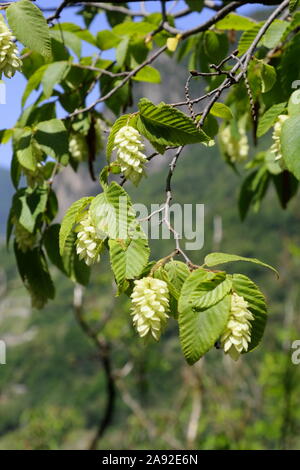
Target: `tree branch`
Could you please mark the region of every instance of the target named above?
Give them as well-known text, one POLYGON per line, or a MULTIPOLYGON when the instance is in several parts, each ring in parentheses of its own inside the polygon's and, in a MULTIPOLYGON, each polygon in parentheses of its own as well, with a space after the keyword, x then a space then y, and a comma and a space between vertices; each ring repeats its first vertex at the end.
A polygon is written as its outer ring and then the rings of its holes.
MULTIPOLYGON (((110 352, 110 346, 106 339, 99 335, 99 329, 95 330, 92 328, 84 318, 83 311, 83 287, 77 284, 74 289, 74 295, 73 304, 75 316, 79 325, 84 332, 94 343, 99 353, 100 360, 101 360, 106 380, 106 395, 107 399, 104 413, 101 420, 98 428, 89 446, 89 450, 95 450, 99 441, 112 421, 115 405, 116 391, 115 380, 112 368, 110 352)), ((103 327, 110 315, 110 311, 105 317, 102 323, 102 327, 103 327)))

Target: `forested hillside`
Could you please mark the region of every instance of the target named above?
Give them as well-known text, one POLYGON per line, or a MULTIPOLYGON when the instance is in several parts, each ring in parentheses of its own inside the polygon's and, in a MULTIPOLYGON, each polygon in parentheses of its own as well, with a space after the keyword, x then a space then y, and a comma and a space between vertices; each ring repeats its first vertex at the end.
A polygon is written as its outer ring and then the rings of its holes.
MULTIPOLYGON (((291 283, 290 272, 299 279, 299 268, 292 244, 298 235, 300 222, 297 213, 297 200, 282 214, 275 192, 271 191, 258 214, 251 214, 241 225, 236 202, 241 178, 222 162, 215 148, 199 152, 189 147, 178 166, 174 183, 174 202, 205 203, 205 248, 197 256, 201 257, 212 248, 227 251, 234 245, 237 253, 249 256, 255 254, 267 262, 272 262, 280 270, 281 279, 274 282, 274 275, 241 263, 241 271, 253 277, 259 285, 264 283, 271 306, 266 334, 262 346, 234 365, 218 351, 214 350, 192 370, 184 364, 176 334, 177 327, 174 321, 170 323, 165 333, 163 342, 144 346, 142 342, 133 341, 134 334, 127 306, 122 299, 115 299, 107 257, 94 269, 92 287, 86 291, 84 304, 89 320, 97 322, 107 315, 111 318, 104 328, 104 336, 111 344, 110 354, 114 369, 122 370, 125 365, 130 372, 117 382, 117 396, 112 423, 99 443, 99 448, 168 448, 172 447, 215 448, 297 448, 299 444, 297 433, 300 425, 299 406, 299 367, 290 363, 290 350, 283 347, 297 337, 300 325, 296 303, 300 295, 297 283, 291 283), (213 220, 216 215, 222 218, 224 236, 219 246, 213 247, 213 220), (196 439, 189 431, 193 414, 199 412, 199 432, 196 439), (202 409, 197 410, 198 400, 202 409)), ((2 268, 7 280, 0 303, 1 335, 8 343, 8 357, 6 366, 1 367, 0 398, 0 448, 85 448, 90 445, 105 408, 106 390, 105 379, 96 348, 82 332, 75 319, 73 309, 73 284, 53 268, 53 274, 59 288, 56 300, 50 302, 43 312, 31 310, 28 299, 17 276, 12 257, 3 247, 1 251, 2 268)), ((159 172, 149 176, 147 191, 129 189, 132 196, 147 204, 159 202, 166 165, 159 172)), ((160 256, 169 241, 153 244, 154 256, 160 256)))

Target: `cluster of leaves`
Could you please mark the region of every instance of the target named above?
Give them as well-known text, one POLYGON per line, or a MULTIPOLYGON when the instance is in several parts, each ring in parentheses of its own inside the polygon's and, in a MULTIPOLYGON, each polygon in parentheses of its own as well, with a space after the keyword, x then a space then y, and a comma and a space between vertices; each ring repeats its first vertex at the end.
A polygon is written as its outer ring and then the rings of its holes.
MULTIPOLYGON (((266 319, 266 308, 262 295, 254 283, 240 274, 233 275, 193 266, 177 261, 149 263, 149 246, 132 209, 130 198, 124 189, 114 181, 109 183, 109 175, 121 173, 120 166, 111 160, 116 134, 125 125, 133 126, 152 145, 158 154, 164 154, 167 148, 196 144, 210 145, 214 138, 226 130, 232 148, 227 148, 223 138, 221 147, 229 164, 236 168, 231 149, 237 147, 242 136, 252 127, 255 137, 261 137, 272 128, 280 114, 289 113, 289 118, 284 122, 281 141, 284 164, 278 164, 269 151, 261 152, 247 165, 252 171, 243 184, 240 197, 241 216, 245 217, 250 206, 258 207, 270 182, 274 183, 283 207, 296 192, 300 175, 300 169, 297 159, 300 144, 299 113, 291 88, 299 73, 297 62, 300 17, 296 2, 291 2, 291 17, 287 20, 274 20, 258 44, 257 53, 249 63, 246 77, 231 88, 224 103, 216 102, 211 106, 202 127, 198 121, 203 112, 191 117, 177 109, 178 105, 162 103, 155 105, 146 98, 141 99, 136 113, 123 114, 133 103, 133 81, 160 83, 160 72, 151 65, 156 56, 148 57, 154 45, 170 56, 175 55, 178 60, 188 59, 188 68, 205 76, 208 96, 220 85, 231 69, 226 58, 236 42, 238 51, 230 57, 238 63, 249 49, 264 24, 231 12, 199 32, 193 30, 174 36, 176 30, 174 17, 157 13, 144 15, 140 21, 134 21, 124 13, 107 11, 106 15, 111 29, 92 34, 87 27, 100 11, 92 6, 79 11, 86 23, 86 29, 72 23, 54 24, 55 16, 46 20, 37 6, 28 0, 20 0, 7 7, 7 21, 17 39, 25 48, 22 53, 24 75, 27 81, 22 100, 22 113, 14 127, 0 132, 1 142, 5 143, 12 139, 13 149, 11 176, 16 189, 8 223, 7 240, 14 232, 16 258, 21 276, 32 297, 34 306, 41 307, 55 295, 48 267, 48 259, 71 279, 84 285, 88 284, 90 268, 77 256, 75 245, 76 235, 74 229, 87 207, 96 227, 105 212, 107 227, 100 249, 109 249, 112 266, 119 292, 132 293, 133 280, 149 275, 160 276, 168 285, 171 298, 171 314, 178 319, 183 352, 189 363, 193 363, 213 346, 220 336, 229 318, 231 293, 235 292, 245 298, 254 317, 252 339, 249 349, 253 349, 261 339, 266 319), (103 192, 94 198, 86 197, 71 205, 61 225, 53 223, 57 212, 57 201, 52 185, 56 174, 68 164, 76 171, 81 160, 87 160, 93 177, 93 163, 101 146, 103 130, 110 128, 106 151, 107 163, 99 177, 103 192), (33 238, 32 246, 24 248, 17 235, 17 224, 33 238), (117 118, 113 124, 94 107, 102 101, 117 118), (86 105, 89 94, 97 85, 102 96, 92 105, 86 105), (101 59, 101 51, 115 50, 115 60, 101 59), (82 41, 96 53, 90 56, 82 56, 82 41), (125 201, 126 217, 119 207, 120 198, 125 201), (29 97, 33 104, 25 107, 29 97), (61 107, 65 113, 61 119, 61 107), (26 180, 27 186, 20 187, 26 180)), ((205 260, 206 267, 240 259, 236 255, 212 255, 205 260)), ((187 1, 192 10, 200 11, 205 3, 187 1)))

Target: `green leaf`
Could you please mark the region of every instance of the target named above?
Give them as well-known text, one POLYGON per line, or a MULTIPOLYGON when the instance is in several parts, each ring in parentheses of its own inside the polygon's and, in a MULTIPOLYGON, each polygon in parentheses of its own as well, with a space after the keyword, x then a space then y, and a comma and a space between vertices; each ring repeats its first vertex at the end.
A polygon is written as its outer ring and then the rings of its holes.
POLYGON ((278 116, 283 112, 286 107, 286 102, 281 103, 275 104, 268 109, 259 120, 257 132, 257 136, 260 137, 264 135, 275 123, 278 116))
POLYGON ((35 51, 41 54, 48 59, 50 59, 52 54, 51 47, 51 42, 49 30, 47 23, 40 9, 29 0, 21 0, 11 4, 7 9, 6 12, 9 25, 17 39, 33 51, 35 51))
POLYGON ((215 26, 218 29, 242 31, 245 31, 251 29, 255 26, 255 22, 251 19, 237 14, 235 13, 229 13, 226 17, 216 23, 215 26))
POLYGON ((210 62, 219 63, 226 55, 228 51, 228 38, 226 34, 219 33, 209 30, 204 33, 204 39, 203 44, 205 53, 207 56, 210 62))
MULTIPOLYGON (((282 208, 286 210, 288 203, 297 193, 299 185, 298 181, 288 170, 280 171, 280 174, 273 174, 272 178, 276 191, 278 197, 282 208)), ((274 154, 273 157, 274 159, 274 154)))
MULTIPOLYGON (((83 29, 78 25, 73 23, 65 22, 66 23, 61 23, 54 25, 51 29, 51 31, 55 30, 59 31, 57 32, 63 31, 63 35, 65 38, 65 33, 72 33, 73 36, 77 36, 80 39, 87 42, 92 45, 97 46, 96 38, 93 35, 88 29, 83 29)), ((74 42, 71 46, 71 41, 74 41, 74 39, 70 40, 70 41, 70 45, 67 47, 71 47, 77 55, 80 55, 78 44, 77 43, 76 47, 74 42)), ((68 38, 67 41, 65 42, 68 42, 68 38)))
POLYGON ((112 127, 107 141, 106 152, 108 162, 110 162, 110 158, 114 147, 114 140, 116 135, 120 129, 128 124, 131 125, 130 120, 131 122, 131 115, 129 114, 124 114, 115 121, 112 127))
POLYGON ((55 30, 51 29, 51 37, 62 44, 62 45, 71 49, 72 49, 79 59, 81 56, 81 41, 79 37, 75 34, 69 31, 59 30, 55 30))
POLYGON ((232 119, 233 117, 231 109, 226 105, 223 103, 218 102, 214 103, 211 109, 210 113, 215 116, 221 118, 228 120, 232 119))
POLYGON ((148 261, 150 252, 146 238, 137 238, 139 239, 127 240, 109 240, 110 258, 112 267, 118 286, 121 288, 125 280, 133 279, 140 276, 148 261))
POLYGON ((18 139, 16 143, 16 155, 19 162, 22 167, 27 169, 31 171, 35 171, 37 166, 37 162, 33 148, 32 143, 32 130, 24 129, 18 139))
POLYGON ((62 257, 59 251, 59 238, 60 224, 53 224, 46 229, 43 235, 43 244, 46 250, 46 252, 51 262, 60 270, 65 274, 67 274, 63 261, 62 257))
POLYGON ((165 264, 164 268, 168 276, 168 282, 172 289, 172 294, 177 301, 179 298, 181 289, 183 284, 186 279, 190 274, 188 266, 184 262, 172 260, 166 264, 165 264))
POLYGON ((224 275, 226 273, 217 273, 212 276, 211 279, 201 283, 198 288, 194 291, 190 298, 190 301, 193 307, 197 310, 201 310, 209 308, 217 303, 225 297, 230 291, 232 287, 232 283, 230 279, 224 275))
POLYGON ((290 172, 300 181, 300 161, 299 157, 300 147, 300 123, 299 116, 295 115, 286 120, 283 124, 281 134, 281 148, 285 164, 290 172))
POLYGON ((17 217, 21 225, 32 234, 35 230, 37 219, 45 212, 48 198, 48 188, 39 186, 33 189, 31 188, 23 188, 17 191, 14 197, 13 202, 13 212, 17 217))
POLYGON ((122 38, 113 32, 114 31, 108 30, 102 30, 97 33, 97 39, 96 37, 97 45, 101 50, 107 50, 115 47, 120 43, 121 39, 122 38))
POLYGON ((299 1, 300 0, 290 0, 289 4, 289 8, 290 12, 292 12, 298 7, 299 1))
POLYGON ((38 247, 24 253, 19 248, 15 242, 14 247, 17 264, 20 275, 25 286, 30 293, 32 301, 32 306, 41 309, 47 303, 48 299, 53 299, 55 295, 55 289, 51 278, 43 251, 38 247))
POLYGON ((33 90, 37 89, 41 82, 45 71, 47 68, 47 63, 39 68, 32 74, 27 82, 22 98, 22 106, 23 108, 28 98, 32 92, 33 90))
POLYGON ((94 197, 83 197, 72 204, 67 211, 62 221, 59 236, 59 251, 62 256, 64 251, 66 241, 74 225, 77 221, 79 216, 85 207, 89 205, 93 198, 94 197))
POLYGON ((61 80, 65 77, 71 67, 67 61, 58 61, 47 65, 44 71, 41 82, 42 82, 44 93, 44 98, 47 99, 52 95, 53 89, 55 85, 60 83, 61 80))
POLYGON ((278 272, 276 269, 269 265, 255 258, 249 258, 227 253, 221 253, 215 252, 217 253, 211 253, 205 257, 204 261, 205 265, 210 267, 230 262, 240 261, 244 261, 254 263, 262 266, 268 268, 276 273, 279 278, 279 276, 278 272))
POLYGON ((270 49, 272 49, 277 46, 289 25, 289 22, 281 20, 275 20, 270 26, 259 43, 259 46, 262 45, 270 49))
POLYGON ((133 78, 133 80, 146 82, 153 83, 157 83, 155 84, 161 83, 161 79, 160 72, 156 69, 150 66, 146 66, 138 72, 133 78))
POLYGON ((275 83, 277 78, 275 68, 269 64, 263 63, 261 71, 261 75, 262 83, 261 82, 262 93, 265 93, 272 89, 272 88, 275 83))
POLYGON ((238 46, 239 56, 243 55, 250 47, 255 39, 260 29, 264 23, 260 22, 261 23, 257 23, 254 27, 250 29, 245 31, 242 35, 239 41, 238 46))
POLYGON ((247 301, 249 305, 249 309, 254 317, 254 321, 251 322, 252 326, 251 335, 251 341, 249 345, 248 352, 254 349, 259 343, 263 335, 267 319, 267 309, 265 299, 263 295, 259 289, 256 284, 247 277, 241 274, 234 274, 232 277, 233 288, 236 293, 241 296, 247 301))
POLYGON ((131 39, 127 36, 125 36, 121 41, 116 48, 116 60, 119 67, 121 67, 124 65, 127 55, 129 44, 129 40, 131 39))
POLYGON ((199 360, 207 351, 211 349, 224 330, 228 321, 230 308, 230 295, 226 295, 222 300, 209 308, 200 311, 196 311, 191 307, 187 307, 179 312, 179 332, 181 345, 185 358, 189 364, 193 364, 199 360))
POLYGON ((202 131, 197 129, 191 118, 190 118, 180 111, 170 106, 163 103, 155 107, 155 105, 145 98, 140 100, 139 105, 140 115, 137 121, 137 128, 149 141, 156 142, 161 145, 183 145, 201 142, 207 142, 211 139, 202 131))
POLYGON ((242 185, 239 197, 239 209, 240 215, 242 220, 244 220, 251 205, 252 205, 255 211, 258 211, 261 201, 265 194, 269 184, 270 180, 270 174, 268 170, 266 165, 262 165, 258 170, 256 170, 247 176, 242 185))
POLYGON ((68 136, 64 125, 62 120, 56 119, 51 119, 51 120, 39 122, 36 127, 35 138, 42 150, 48 155, 60 161, 64 165, 66 165, 68 161, 68 136))
POLYGON ((185 2, 189 7, 192 11, 194 11, 201 12, 204 6, 204 0, 185 0, 185 2))
POLYGON ((87 266, 84 260, 80 260, 76 252, 76 244, 75 244, 77 236, 75 232, 70 232, 67 238, 65 245, 63 254, 61 258, 63 266, 64 272, 73 282, 77 282, 85 286, 89 283, 91 268, 87 266))
POLYGON ((117 239, 126 240, 132 238, 141 234, 139 226, 136 221, 135 214, 133 210, 129 196, 123 188, 114 181, 109 184, 109 186, 105 188, 104 192, 93 198, 90 208, 90 214, 94 224, 103 232, 103 219, 105 216, 106 232, 107 236, 113 239, 117 239), (134 233, 136 229, 138 233, 134 233))

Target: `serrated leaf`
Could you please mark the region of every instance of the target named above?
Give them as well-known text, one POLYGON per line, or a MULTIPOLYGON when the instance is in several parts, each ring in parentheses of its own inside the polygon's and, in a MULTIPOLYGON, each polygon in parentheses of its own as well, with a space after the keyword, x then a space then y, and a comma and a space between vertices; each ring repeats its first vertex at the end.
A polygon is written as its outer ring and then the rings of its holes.
POLYGON ((218 102, 214 103, 210 111, 211 114, 217 117, 222 118, 228 120, 232 119, 233 117, 231 109, 226 105, 223 103, 218 102))
POLYGON ((44 71, 41 82, 43 86, 44 94, 44 98, 47 99, 52 95, 53 89, 55 85, 60 83, 61 80, 65 77, 71 67, 67 61, 57 61, 59 62, 54 62, 48 65, 44 71))
POLYGON ((18 190, 13 199, 13 205, 12 207, 14 215, 18 218, 19 223, 28 231, 31 233, 33 233, 35 229, 37 220, 39 216, 45 212, 47 204, 48 196, 48 188, 39 186, 33 189, 31 188, 23 188, 18 190))
POLYGON ((258 211, 261 201, 265 194, 269 184, 270 180, 270 174, 268 170, 266 165, 262 165, 258 170, 256 170, 247 176, 243 183, 240 191, 239 200, 239 210, 242 221, 246 216, 251 205, 252 205, 255 211, 258 211))
POLYGON ((121 288, 125 280, 133 279, 140 276, 148 261, 150 252, 146 238, 139 238, 137 239, 120 241, 111 239, 109 240, 110 258, 112 267, 118 286, 121 288))
POLYGON ((109 30, 102 30, 97 33, 97 37, 96 42, 97 40, 97 46, 102 50, 107 50, 113 48, 117 46, 121 40, 121 37, 114 33, 113 31, 109 30))
POLYGON ((71 33, 73 32, 63 30, 63 29, 59 30, 55 30, 51 29, 50 34, 51 32, 51 37, 57 41, 62 43, 62 45, 69 48, 73 50, 79 59, 81 55, 81 41, 79 37, 75 34, 71 33))
POLYGON ((201 311, 196 311, 191 307, 187 307, 179 312, 179 332, 181 345, 185 358, 189 364, 193 364, 199 360, 207 351, 211 349, 224 330, 228 321, 230 308, 230 295, 227 295, 219 302, 211 307, 201 311))
POLYGON ((259 46, 262 45, 270 49, 271 49, 277 46, 289 25, 289 22, 281 20, 275 20, 270 26, 259 43, 259 46))
POLYGON ((139 131, 151 142, 156 142, 161 145, 183 145, 201 142, 208 142, 210 139, 204 132, 196 128, 193 120, 180 111, 170 106, 162 103, 156 107, 152 102, 145 98, 142 98, 139 103, 140 116, 139 117, 136 125, 139 131))
POLYGON ((285 164, 290 172, 300 181, 300 161, 299 157, 300 149, 300 123, 299 116, 295 115, 283 122, 281 133, 281 149, 285 164))
POLYGON ((105 214, 105 221, 107 228, 106 235, 113 239, 127 240, 136 235, 134 232, 135 230, 139 231, 140 227, 136 220, 129 196, 123 188, 115 182, 113 181, 105 188, 104 192, 94 198, 91 203, 90 210, 90 214, 94 224, 99 230, 103 231, 103 218, 105 214))
POLYGON ((21 166, 31 171, 35 171, 37 166, 37 161, 32 146, 32 131, 27 129, 23 129, 25 130, 18 136, 18 140, 15 144, 17 158, 21 166))
POLYGON ((108 162, 110 162, 110 158, 114 147, 114 143, 115 137, 119 130, 123 127, 127 125, 132 125, 131 116, 130 114, 124 114, 115 121, 112 127, 107 141, 106 152, 108 162))
POLYGON ((77 222, 79 214, 82 212, 85 207, 89 205, 93 198, 94 197, 83 197, 72 204, 67 211, 62 221, 60 229, 59 238, 59 251, 62 256, 64 251, 66 241, 75 223, 77 222))
POLYGON ((38 247, 24 253, 19 248, 15 242, 14 247, 17 264, 20 275, 25 286, 28 290, 31 296, 32 302, 32 306, 40 309, 47 303, 48 299, 53 299, 55 295, 55 289, 51 278, 43 251, 38 247))
POLYGON ((216 273, 199 268, 191 273, 186 279, 183 285, 179 300, 179 312, 189 306, 198 309, 206 309, 219 302, 230 290, 231 286, 231 282, 226 279, 226 273, 222 272, 216 273))
POLYGON ((45 71, 47 68, 47 63, 36 70, 29 78, 26 85, 22 98, 22 107, 24 107, 28 97, 29 97, 33 90, 37 89, 40 84, 45 71))
POLYGON ((272 89, 272 88, 276 81, 276 72, 274 67, 268 64, 263 63, 263 65, 261 71, 261 76, 262 82, 261 86, 262 90, 262 93, 265 93, 272 89))
POLYGON ((264 23, 260 22, 261 23, 258 23, 252 28, 244 32, 241 37, 239 41, 238 46, 239 56, 243 55, 250 47, 254 41, 260 29, 264 23))
POLYGON ((178 261, 173 260, 165 264, 164 268, 168 276, 168 282, 172 287, 172 294, 177 301, 179 298, 181 289, 183 284, 186 279, 190 274, 189 268, 184 262, 178 261))
POLYGON ((157 83, 155 84, 161 83, 161 79, 160 72, 156 69, 150 66, 144 66, 133 78, 133 80, 138 81, 140 81, 152 83, 157 83))
POLYGON ((68 136, 64 125, 62 120, 56 119, 51 119, 51 120, 39 122, 36 127, 35 131, 35 139, 43 151, 48 155, 60 161, 65 166, 68 162, 68 136))
POLYGON ((235 13, 229 13, 226 17, 216 23, 215 26, 218 29, 242 31, 245 31, 251 29, 255 26, 255 22, 251 19, 237 14, 235 13))
POLYGON ((190 301, 193 307, 197 310, 201 310, 209 308, 217 303, 225 297, 230 291, 232 287, 232 281, 227 277, 223 278, 223 273, 220 275, 216 274, 210 281, 203 283, 199 287, 190 297, 190 301))
POLYGON ((211 253, 205 257, 204 262, 206 266, 212 267, 221 264, 238 261, 244 261, 249 262, 260 265, 269 269, 276 273, 277 276, 279 277, 278 271, 276 269, 269 265, 255 258, 249 258, 240 256, 233 254, 214 252, 216 253, 211 253))
POLYGON ((71 231, 68 236, 65 244, 64 251, 62 257, 62 261, 64 268, 65 273, 73 282, 77 282, 85 286, 89 283, 91 268, 86 264, 84 260, 80 260, 76 252, 76 244, 75 244, 77 236, 76 233, 71 231))
POLYGON ((257 132, 257 136, 260 137, 264 135, 274 124, 278 116, 283 112, 286 107, 286 102, 281 103, 275 104, 268 109, 259 120, 257 132))
POLYGON ((260 291, 256 284, 247 277, 241 274, 234 274, 232 277, 233 288, 236 293, 241 296, 248 302, 249 308, 254 317, 254 321, 251 321, 252 326, 251 333, 251 341, 248 348, 248 352, 254 349, 259 343, 263 335, 267 319, 267 309, 265 299, 263 295, 260 291))
POLYGON ((35 51, 50 59, 52 54, 51 47, 51 41, 49 29, 46 21, 40 9, 29 0, 21 0, 14 3, 10 4, 6 11, 8 22, 14 34, 18 40, 33 51, 35 51))
POLYGON ((121 68, 124 64, 127 56, 129 44, 130 39, 129 36, 125 36, 121 41, 116 48, 116 57, 117 65, 121 68))

